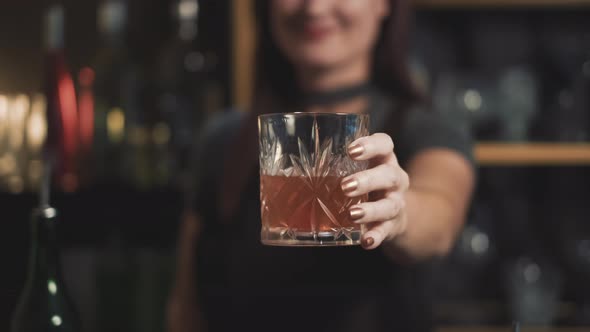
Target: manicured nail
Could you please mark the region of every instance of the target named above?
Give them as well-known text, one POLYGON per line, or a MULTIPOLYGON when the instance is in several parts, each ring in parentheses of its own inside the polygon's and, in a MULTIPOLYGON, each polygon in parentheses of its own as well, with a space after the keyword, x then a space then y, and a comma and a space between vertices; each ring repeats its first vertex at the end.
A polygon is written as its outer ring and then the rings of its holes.
POLYGON ((343 192, 346 193, 350 193, 357 189, 358 187, 358 181, 356 181, 353 177, 342 182, 341 187, 343 192))
POLYGON ((355 220, 364 217, 365 214, 364 210, 360 207, 352 207, 349 211, 350 217, 355 220))
POLYGON ((348 152, 350 157, 352 158, 356 158, 360 156, 364 153, 365 149, 363 146, 357 143, 350 146, 349 145, 348 152))
POLYGON ((374 239, 371 237, 367 238, 363 241, 363 246, 365 247, 369 247, 373 245, 374 243, 374 239))

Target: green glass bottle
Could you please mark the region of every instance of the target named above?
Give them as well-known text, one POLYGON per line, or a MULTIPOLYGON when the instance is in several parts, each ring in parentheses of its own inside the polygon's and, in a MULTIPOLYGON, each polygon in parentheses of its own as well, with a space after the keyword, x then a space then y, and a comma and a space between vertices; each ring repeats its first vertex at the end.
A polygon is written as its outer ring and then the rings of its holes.
POLYGON ((56 235, 57 217, 57 210, 47 205, 38 208, 33 211, 31 229, 31 247, 27 279, 13 317, 11 332, 81 332, 79 316, 67 291, 61 275, 61 268, 56 235))
POLYGON ((58 214, 56 209, 50 206, 49 194, 54 176, 59 180, 64 171, 75 170, 72 154, 75 149, 74 143, 75 138, 70 131, 77 129, 71 115, 76 113, 75 100, 68 100, 74 93, 72 84, 63 84, 71 81, 65 65, 63 50, 63 41, 64 11, 63 6, 58 5, 49 7, 46 18, 47 28, 47 66, 45 93, 47 104, 46 114, 48 127, 47 132, 48 136, 43 149, 43 162, 44 173, 40 191, 39 206, 32 211, 29 262, 26 281, 12 318, 11 332, 81 332, 81 321, 71 299, 68 295, 62 276, 60 261, 60 253, 57 236, 57 228, 58 214))

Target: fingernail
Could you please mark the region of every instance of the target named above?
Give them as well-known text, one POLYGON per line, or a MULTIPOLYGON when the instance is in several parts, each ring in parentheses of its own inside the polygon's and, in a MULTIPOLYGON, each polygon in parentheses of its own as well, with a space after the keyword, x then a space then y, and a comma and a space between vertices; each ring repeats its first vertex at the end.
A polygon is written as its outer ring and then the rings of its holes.
POLYGON ((364 217, 365 214, 364 210, 360 207, 352 207, 349 211, 350 217, 355 220, 364 217))
POLYGON ((350 146, 348 149, 349 156, 352 158, 356 158, 360 156, 364 153, 365 149, 363 146, 357 143, 350 146))
POLYGON ((366 238, 363 242, 363 246, 365 247, 369 247, 373 245, 374 243, 374 239, 371 237, 366 238))
POLYGON ((357 189, 358 185, 358 181, 356 181, 353 177, 342 182, 341 186, 342 190, 344 193, 348 193, 352 192, 357 189))

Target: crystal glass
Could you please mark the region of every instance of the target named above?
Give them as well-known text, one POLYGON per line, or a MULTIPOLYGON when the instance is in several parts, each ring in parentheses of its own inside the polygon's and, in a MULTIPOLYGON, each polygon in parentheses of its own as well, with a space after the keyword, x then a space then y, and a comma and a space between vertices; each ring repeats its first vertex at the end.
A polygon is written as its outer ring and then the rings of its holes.
POLYGON ((285 246, 331 246, 359 244, 363 229, 352 221, 348 211, 351 206, 367 200, 367 195, 353 198, 346 197, 341 188, 341 182, 344 177, 367 168, 368 162, 353 161, 348 155, 347 148, 357 138, 368 135, 369 116, 364 114, 320 113, 278 113, 258 116, 259 131, 260 191, 262 225, 261 240, 263 244, 285 246))

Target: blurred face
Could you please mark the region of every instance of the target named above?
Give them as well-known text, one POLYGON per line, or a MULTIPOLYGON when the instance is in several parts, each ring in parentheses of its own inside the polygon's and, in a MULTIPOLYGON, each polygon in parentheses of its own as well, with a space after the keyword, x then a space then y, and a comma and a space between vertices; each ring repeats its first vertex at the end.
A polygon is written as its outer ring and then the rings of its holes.
POLYGON ((389 13, 388 0, 271 0, 271 25, 276 43, 290 61, 298 68, 332 68, 369 59, 378 35, 382 21, 389 13))

